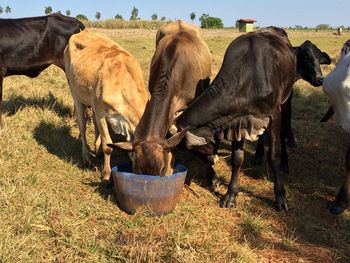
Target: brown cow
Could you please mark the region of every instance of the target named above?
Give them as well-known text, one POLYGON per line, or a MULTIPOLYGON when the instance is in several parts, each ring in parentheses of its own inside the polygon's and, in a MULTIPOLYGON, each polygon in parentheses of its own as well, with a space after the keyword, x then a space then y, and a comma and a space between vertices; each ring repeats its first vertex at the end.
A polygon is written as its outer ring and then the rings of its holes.
POLYGON ((102 147, 104 155, 104 161, 103 180, 109 180, 111 171, 110 164, 110 157, 112 149, 106 145, 112 143, 107 125, 107 121, 110 125, 115 133, 125 135, 128 141, 132 138, 133 132, 143 113, 148 99, 148 95, 144 85, 142 72, 139 64, 134 57, 121 47, 105 36, 104 36, 85 30, 73 36, 72 36, 64 53, 66 73, 77 112, 78 123, 82 142, 82 154, 84 162, 90 163, 90 159, 88 147, 86 140, 86 121, 84 117, 84 111, 85 105, 92 107, 98 130, 101 135, 102 147))
POLYGON ((201 36, 201 31, 198 27, 187 24, 182 21, 177 21, 161 28, 157 33, 156 46, 156 50, 151 63, 149 84, 149 88, 151 95, 151 99, 147 105, 144 114, 136 128, 133 143, 117 143, 113 146, 136 152, 133 159, 133 172, 163 176, 172 174, 173 168, 173 156, 170 150, 179 143, 185 133, 184 131, 178 133, 166 140, 167 133, 178 115, 184 110, 199 92, 209 85, 211 70, 211 57, 209 49, 201 36))

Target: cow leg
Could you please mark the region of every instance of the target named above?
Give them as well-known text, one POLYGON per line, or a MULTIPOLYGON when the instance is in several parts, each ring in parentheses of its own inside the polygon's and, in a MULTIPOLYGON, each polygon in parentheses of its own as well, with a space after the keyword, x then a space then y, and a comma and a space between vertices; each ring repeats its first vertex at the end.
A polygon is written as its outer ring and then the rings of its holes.
POLYGON ((231 179, 227 192, 221 200, 220 202, 220 206, 223 207, 230 208, 234 206, 235 199, 238 193, 239 189, 238 178, 240 171, 240 169, 244 159, 244 150, 243 152, 244 139, 240 140, 242 141, 236 142, 238 141, 233 141, 232 144, 232 172, 231 179))
POLYGON ((260 166, 262 162, 264 154, 264 147, 265 141, 267 134, 266 130, 263 134, 258 137, 258 140, 256 148, 255 154, 251 162, 252 165, 255 166, 260 166))
POLYGON ((101 155, 102 153, 101 142, 101 138, 98 127, 98 123, 97 125, 95 114, 93 114, 92 118, 93 120, 95 136, 95 151, 96 157, 101 155))
POLYGON ((330 118, 334 115, 334 110, 332 106, 330 106, 328 110, 324 116, 320 121, 321 122, 327 122, 329 119, 330 118))
POLYGON ((348 148, 346 156, 346 177, 345 182, 342 186, 337 195, 336 199, 332 203, 330 208, 330 212, 333 214, 340 214, 348 207, 350 199, 350 148, 348 148))
POLYGON ((3 100, 3 81, 4 75, 2 74, 0 74, 0 130, 3 124, 2 121, 3 105, 2 98, 3 100))
POLYGON ((280 172, 277 165, 277 160, 278 152, 280 149, 280 135, 281 121, 280 119, 281 115, 279 111, 270 122, 270 146, 268 152, 268 162, 274 176, 274 183, 275 205, 277 210, 282 210, 280 209, 288 210, 288 204, 287 200, 285 196, 285 190, 280 177, 280 172))
POLYGON ((292 105, 292 100, 293 90, 292 92, 285 103, 281 106, 281 130, 280 135, 281 141, 281 157, 280 170, 285 173, 289 173, 289 165, 288 160, 287 145, 292 148, 297 147, 291 125, 292 110, 291 103, 292 105))
MULTIPOLYGON (((291 124, 292 114, 292 105, 293 89, 292 91, 286 102, 282 105, 281 110, 282 108, 282 125, 286 128, 285 133, 285 139, 287 140, 287 144, 290 148, 294 148, 297 146, 294 134, 292 128, 291 124)), ((283 140, 283 138, 280 139, 283 140)))
POLYGON ((96 120, 98 127, 100 133, 102 146, 102 150, 104 154, 104 166, 103 170, 102 179, 104 182, 108 182, 110 178, 111 173, 110 160, 111 154, 113 150, 113 149, 107 146, 108 144, 112 144, 112 140, 109 133, 106 119, 104 115, 99 113, 99 112, 94 111, 96 118, 96 120))
POLYGON ((78 125, 79 130, 82 143, 82 153, 83 161, 85 166, 91 166, 92 164, 90 160, 89 148, 88 147, 86 136, 86 126, 85 109, 85 105, 78 101, 79 100, 74 99, 74 103, 76 111, 76 114, 78 125))
POLYGON ((287 134, 288 130, 291 130, 290 121, 289 109, 285 109, 282 104, 281 113, 281 121, 280 140, 281 148, 280 171, 287 173, 289 172, 289 165, 288 161, 287 144, 286 139, 287 141, 287 134))

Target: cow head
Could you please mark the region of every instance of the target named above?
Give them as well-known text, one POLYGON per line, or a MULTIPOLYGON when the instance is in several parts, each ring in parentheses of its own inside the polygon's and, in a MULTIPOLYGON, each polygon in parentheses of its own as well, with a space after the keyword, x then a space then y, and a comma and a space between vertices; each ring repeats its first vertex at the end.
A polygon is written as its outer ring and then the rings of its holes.
POLYGON ((319 64, 331 64, 331 60, 327 53, 323 52, 315 45, 311 42, 307 40, 301 46, 293 48, 295 52, 297 59, 297 71, 301 78, 308 82, 314 86, 318 86, 322 85, 323 78, 321 69, 319 64))
POLYGON ((350 53, 350 39, 346 41, 343 46, 341 52, 341 57, 349 57, 350 53))
POLYGON ((187 132, 185 137, 186 141, 186 148, 191 151, 195 153, 208 162, 213 165, 215 162, 217 157, 215 149, 216 149, 216 142, 214 138, 214 131, 207 127, 200 127, 202 128, 194 129, 192 130, 187 132))
POLYGON ((165 176, 173 174, 174 158, 172 153, 172 149, 180 142, 185 135, 187 130, 182 131, 177 133, 170 138, 166 139, 147 140, 139 142, 134 143, 130 142, 120 142, 112 144, 108 144, 109 147, 114 148, 118 148, 129 151, 134 153, 133 158, 133 172, 137 174, 144 174, 165 176))

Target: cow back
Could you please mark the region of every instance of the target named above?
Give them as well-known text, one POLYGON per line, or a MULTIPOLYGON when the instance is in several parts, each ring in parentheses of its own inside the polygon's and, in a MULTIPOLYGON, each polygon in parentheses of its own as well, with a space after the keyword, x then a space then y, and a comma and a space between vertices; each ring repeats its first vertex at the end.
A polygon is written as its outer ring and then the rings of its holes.
POLYGON ((16 19, 0 19, 0 33, 1 37, 0 46, 0 67, 4 69, 6 73, 5 76, 19 74, 23 74, 31 77, 35 77, 44 69, 51 64, 55 64, 63 69, 63 52, 68 42, 71 35, 84 29, 84 25, 76 19, 57 14, 53 14, 48 16, 35 17, 16 19))
POLYGON ((102 35, 97 34, 86 30, 72 36, 64 53, 66 73, 72 92, 86 105, 97 107, 105 107, 123 116, 127 116, 133 131, 140 119, 148 98, 147 92, 144 85, 142 72, 139 64, 130 53, 107 37, 102 35))
POLYGON ((135 132, 135 140, 142 140, 147 137, 160 138, 164 138, 170 126, 175 118, 176 113, 185 109, 194 98, 196 94, 196 90, 201 86, 202 81, 209 80, 211 72, 211 57, 209 49, 201 37, 200 29, 196 27, 188 25, 181 21, 177 21, 160 29, 157 34, 157 47, 152 59, 150 69, 149 90, 151 94, 151 99, 147 106, 144 114, 135 132))
POLYGON ((178 124, 183 127, 191 126, 195 127, 208 126, 213 130, 220 130, 224 128, 232 128, 235 139, 239 140, 243 138, 255 140, 260 133, 266 128, 270 118, 279 107, 288 97, 292 89, 296 74, 296 59, 291 45, 286 34, 282 31, 272 28, 265 30, 246 34, 233 41, 229 46, 225 54, 223 64, 218 74, 207 90, 193 102, 189 108, 181 115, 178 124))

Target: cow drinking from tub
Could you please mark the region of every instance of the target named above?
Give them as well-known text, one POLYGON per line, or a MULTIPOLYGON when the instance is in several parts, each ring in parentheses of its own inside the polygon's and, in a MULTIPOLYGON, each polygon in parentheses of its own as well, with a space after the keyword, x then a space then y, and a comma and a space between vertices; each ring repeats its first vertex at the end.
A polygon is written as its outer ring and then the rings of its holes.
POLYGON ((91 106, 94 114, 96 144, 95 149, 99 149, 100 141, 102 144, 102 150, 104 154, 104 158, 103 181, 109 181, 111 172, 110 163, 110 157, 113 149, 106 145, 112 143, 107 124, 109 123, 114 133, 124 135, 128 141, 132 138, 134 130, 142 115, 148 100, 148 96, 147 91, 144 85, 142 72, 139 64, 132 55, 107 37, 85 30, 72 36, 64 53, 64 58, 67 77, 77 113, 78 124, 81 136, 82 144, 82 156, 85 163, 91 164, 89 151, 86 139, 86 120, 84 114, 85 106, 91 106), (100 133, 101 141, 98 138, 100 133))
POLYGON ((164 176, 172 174, 173 170, 174 159, 171 151, 181 140, 186 131, 176 132, 173 125, 176 118, 190 103, 195 97, 197 92, 198 94, 208 86, 211 73, 211 57, 209 49, 201 36, 201 31, 198 27, 184 23, 183 21, 177 21, 163 27, 157 32, 156 43, 156 50, 151 62, 149 85, 149 90, 151 94, 151 98, 139 123, 136 128, 134 138, 132 142, 121 142, 109 146, 114 147, 119 147, 129 151, 134 151, 133 164, 133 172, 139 173, 164 176), (166 136, 169 130, 174 135, 167 139, 166 136))
MULTIPOLYGON (((186 135, 186 144, 191 150, 202 149, 209 153, 215 146, 214 134, 222 129, 229 128, 233 131, 232 152, 232 175, 227 192, 219 204, 223 207, 233 207, 235 199, 239 189, 238 184, 238 177, 244 156, 243 147, 245 140, 256 140, 269 126, 270 145, 268 155, 268 162, 274 176, 275 205, 278 210, 284 209, 288 211, 288 205, 283 184, 281 180, 276 158, 280 149, 281 106, 291 94, 293 84, 298 78, 298 65, 296 56, 285 31, 278 28, 272 27, 258 31, 248 33, 234 40, 229 46, 225 54, 223 64, 215 79, 210 85, 180 116, 177 121, 177 126, 181 129, 190 129, 186 135)), ((303 78, 312 79, 318 78, 314 68, 314 63, 309 63, 310 68, 305 67, 303 78)), ((317 64, 317 60, 313 61, 317 64)))
POLYGON ((57 66, 64 70, 64 65, 63 52, 68 43, 70 37, 74 34, 79 32, 85 28, 79 20, 56 13, 46 16, 22 18, 18 19, 0 19, 0 110, 0 124, 1 124, 3 80, 5 77, 13 75, 25 75, 29 77, 36 77, 45 69, 52 64, 57 66))
MULTIPOLYGON (((331 73, 326 76, 323 82, 323 89, 326 95, 330 98, 332 105, 332 109, 334 113, 336 121, 344 130, 350 133, 350 40, 347 40, 343 46, 338 63, 331 73)), ((337 198, 331 203, 330 212, 334 214, 340 214, 348 207, 350 200, 350 146, 347 151, 345 159, 346 167, 346 176, 345 181, 338 193, 337 198)))

